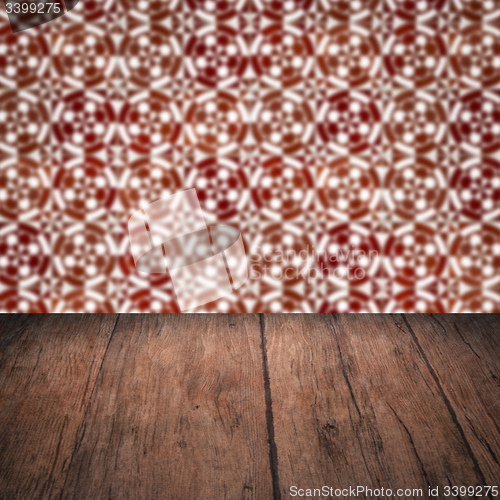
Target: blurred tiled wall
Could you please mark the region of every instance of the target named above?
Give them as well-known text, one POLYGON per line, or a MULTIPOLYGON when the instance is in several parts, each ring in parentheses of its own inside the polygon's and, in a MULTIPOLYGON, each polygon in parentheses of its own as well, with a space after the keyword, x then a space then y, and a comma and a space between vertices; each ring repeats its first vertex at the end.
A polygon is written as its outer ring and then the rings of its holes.
POLYGON ((311 312, 406 311, 411 312, 500 311, 500 0, 84 0, 71 12, 50 23, 13 35, 2 4, 0 19, 0 311, 178 312, 178 307, 168 274, 142 275, 134 267, 127 235, 127 220, 134 211, 165 195, 195 186, 208 224, 221 223, 238 227, 245 239, 251 267, 250 280, 235 293, 199 310, 241 312, 298 311, 311 312))

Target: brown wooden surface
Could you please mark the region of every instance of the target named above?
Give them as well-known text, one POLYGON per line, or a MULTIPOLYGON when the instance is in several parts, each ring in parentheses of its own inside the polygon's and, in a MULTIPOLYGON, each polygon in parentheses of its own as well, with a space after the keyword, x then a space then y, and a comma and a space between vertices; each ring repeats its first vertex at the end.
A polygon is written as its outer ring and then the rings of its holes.
POLYGON ((307 488, 365 486, 372 488, 423 488, 426 499, 428 487, 445 486, 500 485, 500 316, 488 315, 265 315, 0 315, 0 499, 147 499, 265 499, 290 498, 290 487, 307 488))
POLYGON ((75 437, 84 415, 98 376, 106 350, 117 320, 117 316, 65 316, 48 315, 31 317, 0 317, 1 340, 0 345, 3 355, 0 361, 0 497, 7 499, 58 498, 66 477, 70 460, 75 448, 75 437))

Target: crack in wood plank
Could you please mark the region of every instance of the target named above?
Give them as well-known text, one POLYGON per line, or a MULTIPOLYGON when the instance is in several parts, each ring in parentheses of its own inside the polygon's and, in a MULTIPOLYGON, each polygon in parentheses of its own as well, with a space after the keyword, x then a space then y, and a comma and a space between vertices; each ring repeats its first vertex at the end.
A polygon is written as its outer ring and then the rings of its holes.
MULTIPOLYGON (((479 478, 482 485, 486 485, 487 483, 483 472, 469 442, 466 437, 464 430, 458 419, 457 415, 453 406, 444 391, 438 376, 422 348, 418 339, 405 314, 401 315, 411 335, 416 346, 437 386, 440 395, 444 402, 447 409, 450 414, 455 426, 473 463, 475 471, 479 478)), ((493 500, 491 493, 488 493, 488 499, 493 500)))
POLYGON ((269 446, 269 458, 273 487, 273 500, 281 500, 281 491, 279 478, 278 452, 275 440, 274 420, 272 406, 272 399, 267 352, 267 340, 265 334, 265 324, 264 315, 260 312, 259 317, 261 336, 261 345, 263 372, 266 409, 266 422, 269 446))

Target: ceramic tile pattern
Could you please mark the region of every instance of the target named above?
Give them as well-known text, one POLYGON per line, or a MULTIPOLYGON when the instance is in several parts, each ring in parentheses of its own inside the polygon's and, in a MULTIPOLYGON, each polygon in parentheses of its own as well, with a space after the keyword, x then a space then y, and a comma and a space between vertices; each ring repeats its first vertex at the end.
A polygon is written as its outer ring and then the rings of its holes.
POLYGON ((0 18, 0 311, 179 311, 169 276, 139 274, 132 263, 126 221, 134 211, 161 197, 195 186, 209 224, 226 223, 242 231, 251 262, 251 279, 235 293, 199 310, 226 312, 308 311, 313 312, 452 312, 467 311, 500 312, 500 0, 82 0, 73 11, 48 24, 12 35, 3 6, 0 18))

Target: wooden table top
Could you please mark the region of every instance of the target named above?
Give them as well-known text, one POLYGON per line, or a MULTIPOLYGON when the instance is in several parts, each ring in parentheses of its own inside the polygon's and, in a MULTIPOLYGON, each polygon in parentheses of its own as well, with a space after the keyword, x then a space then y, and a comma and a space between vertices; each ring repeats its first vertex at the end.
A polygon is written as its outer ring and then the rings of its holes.
MULTIPOLYGON (((427 499, 429 487, 439 487, 439 498, 444 498, 444 486, 500 486, 500 315, 127 315, 0 315, 0 499, 142 499, 149 500, 172 499, 287 499, 300 489, 331 487, 329 498, 338 498, 333 490, 361 486, 392 491, 395 499, 397 489, 421 489, 427 499)), ((357 498, 377 498, 362 492, 357 498)), ((496 498, 492 489, 485 497, 496 498)))

